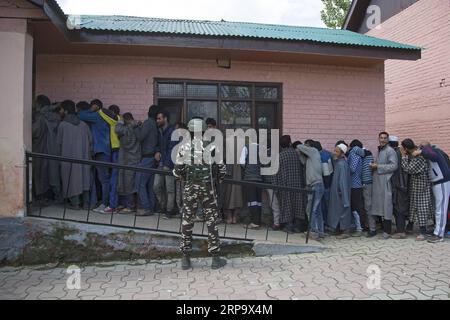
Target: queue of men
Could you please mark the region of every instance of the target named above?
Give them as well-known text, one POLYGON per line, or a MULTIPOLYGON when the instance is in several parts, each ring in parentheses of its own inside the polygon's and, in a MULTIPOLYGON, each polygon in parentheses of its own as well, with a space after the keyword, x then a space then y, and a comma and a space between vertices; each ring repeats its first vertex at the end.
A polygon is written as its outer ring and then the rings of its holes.
MULTIPOLYGON (((437 147, 426 141, 417 146, 411 139, 405 139, 400 143, 397 137, 391 136, 386 132, 380 132, 379 137, 379 145, 376 158, 359 140, 353 140, 349 145, 343 141, 337 141, 333 155, 323 149, 318 141, 308 140, 303 144, 296 143, 297 158, 289 150, 289 137, 282 137, 281 144, 279 182, 284 185, 295 186, 287 177, 294 174, 298 177, 304 173, 305 180, 300 179, 296 186, 305 186, 312 190, 307 200, 307 207, 301 217, 310 213, 311 229, 311 238, 318 239, 333 234, 339 238, 360 237, 364 232, 367 237, 375 237, 380 226, 383 239, 405 239, 408 233, 413 233, 414 224, 418 226, 417 242, 427 240, 432 243, 444 241, 450 193, 450 163, 448 155, 437 147), (302 164, 303 168, 293 169, 298 162, 302 164), (428 230, 430 223, 434 223, 434 230, 428 230), (288 160, 286 154, 292 154, 288 160), (395 231, 392 227, 395 220, 395 231)), ((280 194, 281 206, 290 206, 284 202, 301 204, 301 200, 293 201, 280 194)), ((291 227, 296 219, 292 214, 287 221, 287 231, 296 231, 291 227)), ((281 228, 275 224, 274 229, 281 228)))
POLYGON ((169 125, 169 114, 156 106, 149 107, 148 119, 143 122, 136 121, 131 113, 121 115, 119 106, 115 105, 105 108, 100 100, 96 99, 90 102, 81 101, 76 104, 70 100, 52 104, 46 95, 37 97, 33 110, 33 152, 54 155, 72 159, 93 160, 106 163, 105 167, 98 164, 93 170, 89 165, 37 158, 33 160, 33 198, 42 206, 54 202, 62 204, 67 200, 67 207, 74 210, 89 209, 102 214, 125 213, 135 213, 142 216, 150 216, 158 212, 164 212, 164 218, 171 218, 179 213, 175 203, 175 180, 171 172, 174 166, 171 159, 172 148, 177 144, 170 140, 175 127, 169 125), (168 172, 167 175, 131 171, 107 167, 109 163, 148 168, 160 169, 168 172))
MULTIPOLYGON (((304 232, 310 224, 312 239, 319 239, 333 234, 341 238, 366 236, 374 238, 381 227, 383 239, 403 239, 418 226, 417 241, 439 242, 444 240, 450 191, 450 171, 448 154, 426 141, 418 145, 410 139, 400 140, 383 131, 379 136, 379 146, 376 154, 366 149, 360 141, 355 139, 350 144, 338 140, 332 153, 323 149, 319 141, 292 142, 290 136, 282 136, 280 140, 279 171, 272 176, 261 176, 261 164, 249 164, 248 150, 258 141, 252 141, 242 150, 239 162, 243 180, 311 190, 309 194, 266 188, 273 219, 272 229, 293 233, 304 232), (430 220, 434 222, 434 231, 427 230, 430 220)), ((175 167, 171 155, 176 143, 170 139, 176 128, 187 128, 181 122, 174 126, 169 125, 169 114, 157 106, 150 106, 145 122, 136 121, 131 113, 120 114, 120 107, 115 105, 105 108, 100 100, 74 102, 69 100, 53 105, 46 96, 38 96, 33 111, 33 151, 67 158, 82 159, 162 170, 168 174, 136 172, 97 165, 94 169, 88 165, 33 158, 33 198, 44 205, 51 201, 62 203, 68 199, 68 207, 75 210, 90 209, 103 214, 126 213, 149 216, 161 211, 166 219, 178 215, 183 205, 183 181, 176 181, 172 173, 175 167)), ((249 186, 244 189, 249 215, 245 228, 256 229, 261 228, 262 188, 249 186)), ((214 120, 208 118, 208 127, 216 126, 214 120)), ((234 214, 228 221, 236 223, 234 214)))

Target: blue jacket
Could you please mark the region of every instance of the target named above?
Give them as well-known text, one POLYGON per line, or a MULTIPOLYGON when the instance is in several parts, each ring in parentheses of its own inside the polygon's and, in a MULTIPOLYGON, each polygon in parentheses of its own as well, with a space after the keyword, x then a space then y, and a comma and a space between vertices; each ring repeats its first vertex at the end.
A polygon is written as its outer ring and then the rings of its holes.
POLYGON ((111 155, 110 132, 110 128, 109 124, 105 121, 103 119, 98 112, 96 112, 89 110, 83 110, 78 113, 79 119, 88 123, 92 133, 94 148, 94 154, 100 153, 104 153, 107 155, 111 155))
POLYGON ((173 126, 169 126, 167 127, 161 131, 159 131, 159 144, 161 156, 160 166, 166 166, 172 169, 174 168, 174 164, 171 158, 171 155, 173 148, 180 142, 176 141, 171 141, 171 136, 175 129, 173 126))
POLYGON ((331 187, 333 172, 333 162, 332 155, 329 151, 325 150, 321 150, 320 152, 322 167, 323 180, 325 188, 325 189, 329 189, 331 187))
POLYGON ((444 183, 450 181, 450 169, 446 160, 440 150, 436 148, 430 147, 424 147, 420 150, 422 150, 422 156, 431 162, 430 171, 430 179, 434 185, 444 183))

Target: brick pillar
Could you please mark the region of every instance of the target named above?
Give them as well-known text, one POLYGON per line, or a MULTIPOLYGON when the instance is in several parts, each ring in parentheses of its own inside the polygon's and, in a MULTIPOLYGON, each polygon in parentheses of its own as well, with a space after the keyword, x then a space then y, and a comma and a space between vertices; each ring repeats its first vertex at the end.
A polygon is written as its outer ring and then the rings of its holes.
POLYGON ((24 211, 25 172, 24 167, 24 149, 31 149, 31 114, 32 92, 32 61, 33 39, 27 32, 27 19, 12 19, 0 18, 0 137, 0 217, 23 215, 24 211))

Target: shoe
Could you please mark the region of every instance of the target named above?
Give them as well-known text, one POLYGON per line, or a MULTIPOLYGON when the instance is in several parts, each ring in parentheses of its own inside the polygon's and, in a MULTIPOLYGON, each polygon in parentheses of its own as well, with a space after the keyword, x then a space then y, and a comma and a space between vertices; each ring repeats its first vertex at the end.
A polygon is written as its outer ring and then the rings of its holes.
POLYGON ((385 232, 383 232, 382 237, 384 240, 387 240, 391 238, 391 235, 385 232))
POLYGON ((134 213, 137 211, 131 208, 124 208, 118 212, 121 214, 129 214, 134 213))
POLYGON ((83 205, 82 209, 83 207, 83 210, 89 211, 87 210, 92 211, 95 209, 95 205, 93 204, 94 205, 90 205, 86 204, 87 205, 83 205))
POLYGON ((281 226, 278 224, 272 224, 271 228, 273 231, 277 231, 281 229, 281 226))
POLYGON ((106 208, 107 207, 103 204, 101 204, 101 205, 94 209, 92 210, 95 212, 99 213, 103 213, 103 212, 106 208))
POLYGON ((227 264, 227 261, 225 259, 218 257, 220 256, 214 255, 212 258, 211 269, 215 270, 219 269, 223 267, 227 264))
POLYGON ((330 237, 330 234, 323 232, 325 233, 321 233, 320 232, 319 237, 323 239, 330 237))
POLYGON ((162 219, 166 220, 170 220, 172 216, 169 214, 165 213, 161 215, 162 219))
POLYGON ((282 229, 282 230, 287 233, 290 234, 296 233, 295 232, 295 231, 294 227, 290 226, 287 226, 282 229))
POLYGON ((352 237, 361 237, 362 235, 362 231, 356 231, 352 233, 351 236, 352 237))
POLYGON ((183 254, 181 261, 181 266, 182 270, 186 270, 191 269, 191 263, 190 256, 186 254, 183 254))
POLYGON ((255 230, 259 230, 260 228, 260 226, 253 223, 251 223, 245 226, 245 227, 249 229, 255 230))
POLYGON ((100 213, 107 214, 113 214, 117 212, 117 209, 112 208, 108 206, 109 207, 107 207, 100 213))
POLYGON ((397 240, 402 239, 406 239, 407 237, 406 233, 394 233, 396 234, 392 235, 392 239, 396 239, 397 240))
POLYGON ((439 236, 434 235, 428 239, 428 242, 431 243, 436 243, 443 242, 444 240, 444 238, 443 237, 439 237, 439 236))
POLYGON ((151 210, 149 209, 140 209, 142 210, 138 210, 136 214, 138 216, 152 216, 156 214, 151 210))
POLYGON ((347 239, 351 237, 351 235, 347 232, 345 232, 337 236, 337 239, 347 239))
POLYGON ((423 241, 427 240, 427 239, 426 235, 422 234, 420 234, 416 237, 416 241, 423 241))
POLYGON ((196 222, 204 222, 205 220, 205 218, 203 217, 196 216, 193 221, 196 222))
POLYGON ((375 231, 369 231, 367 234, 367 238, 372 238, 376 236, 377 234, 377 232, 375 231))
POLYGON ((309 237, 309 239, 317 241, 317 239, 318 241, 320 237, 318 233, 314 232, 310 232, 309 237))
POLYGON ((69 204, 66 206, 66 210, 67 209, 78 211, 82 209, 78 206, 75 206, 71 204, 69 204))
POLYGON ((117 210, 118 212, 124 210, 126 207, 122 205, 119 205, 117 208, 117 210))

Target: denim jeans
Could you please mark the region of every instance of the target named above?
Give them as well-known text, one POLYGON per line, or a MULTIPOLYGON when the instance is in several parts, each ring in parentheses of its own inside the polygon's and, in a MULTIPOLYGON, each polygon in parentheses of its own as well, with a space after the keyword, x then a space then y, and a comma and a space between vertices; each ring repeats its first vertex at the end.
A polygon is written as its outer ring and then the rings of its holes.
MULTIPOLYGON (((164 175, 156 174, 154 184, 154 189, 155 195, 160 205, 161 209, 165 209, 169 214, 173 211, 175 204, 175 177, 173 176, 164 175)), ((166 170, 169 171, 169 169, 166 170)))
POLYGON ((324 189, 324 193, 322 199, 321 205, 323 221, 324 221, 324 224, 326 224, 328 213, 329 204, 330 200, 330 196, 331 194, 330 189, 324 189))
MULTIPOLYGON (((102 204, 106 206, 109 206, 109 197, 111 181, 110 175, 108 167, 97 166, 96 168, 98 176, 98 178, 101 184, 102 198, 102 204)), ((104 153, 99 153, 95 154, 95 161, 107 162, 111 162, 111 156, 104 153)))
POLYGON ((92 206, 96 205, 98 201, 97 196, 96 177, 95 178, 96 171, 94 167, 91 168, 90 183, 90 200, 89 204, 92 206))
MULTIPOLYGON (((154 179, 154 173, 148 173, 136 172, 136 180, 139 198, 141 205, 144 210, 149 210, 154 211, 155 207, 155 196, 153 191, 154 179)), ((152 157, 147 157, 142 159, 139 165, 140 167, 149 168, 155 168, 155 159, 152 157)))
POLYGON ((324 223, 321 205, 325 189, 323 183, 317 183, 312 186, 312 190, 314 194, 308 194, 308 210, 312 210, 307 212, 311 212, 311 231, 316 233, 323 234, 324 232, 324 223))
MULTIPOLYGON (((112 169, 111 176, 110 186, 109 201, 109 205, 111 208, 115 209, 117 208, 119 203, 119 199, 117 190, 118 176, 118 169, 112 169)), ((111 162, 117 164, 118 162, 118 151, 112 151, 111 158, 111 162)))

